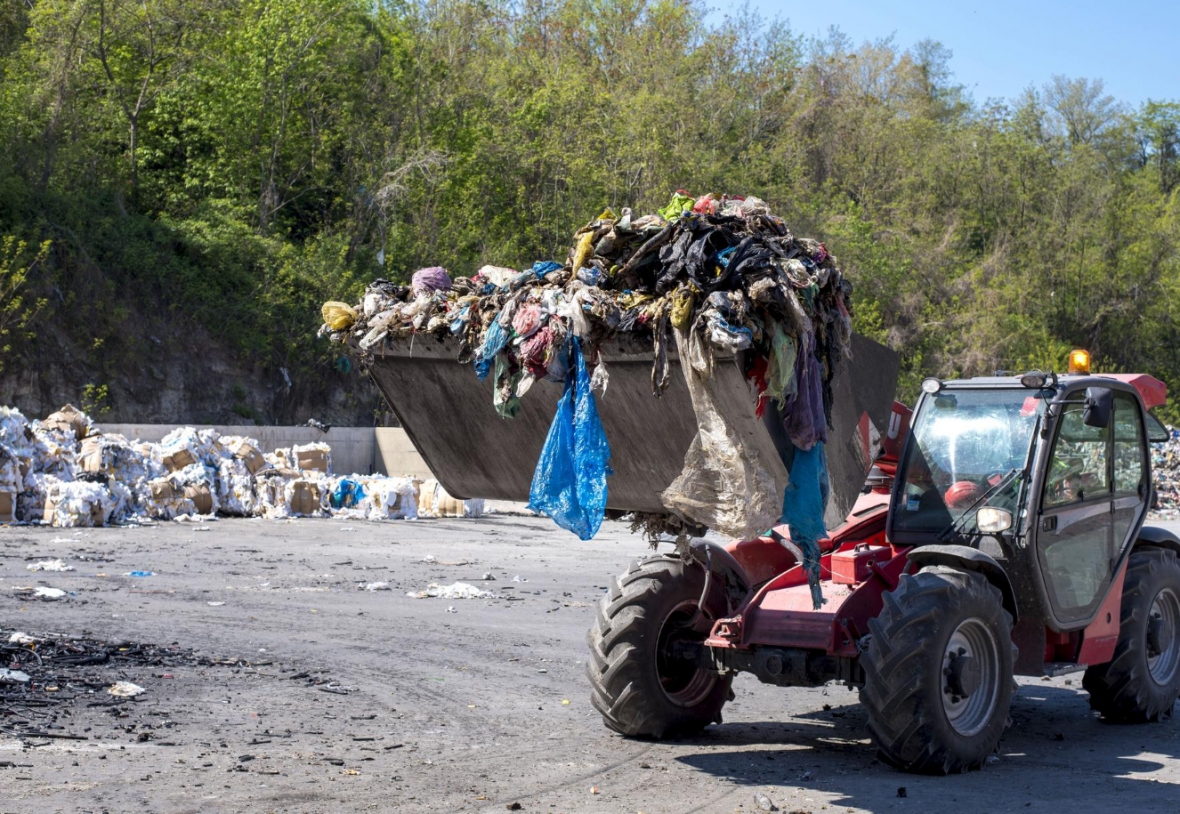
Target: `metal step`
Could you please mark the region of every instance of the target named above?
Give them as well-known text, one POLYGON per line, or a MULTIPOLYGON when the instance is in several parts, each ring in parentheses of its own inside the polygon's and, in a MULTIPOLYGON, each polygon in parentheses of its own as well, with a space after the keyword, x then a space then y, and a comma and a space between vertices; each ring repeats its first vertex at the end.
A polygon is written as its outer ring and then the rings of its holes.
POLYGON ((1044 664, 1043 670, 1043 674, 1048 677, 1056 677, 1085 671, 1089 665, 1068 662, 1049 662, 1044 664))

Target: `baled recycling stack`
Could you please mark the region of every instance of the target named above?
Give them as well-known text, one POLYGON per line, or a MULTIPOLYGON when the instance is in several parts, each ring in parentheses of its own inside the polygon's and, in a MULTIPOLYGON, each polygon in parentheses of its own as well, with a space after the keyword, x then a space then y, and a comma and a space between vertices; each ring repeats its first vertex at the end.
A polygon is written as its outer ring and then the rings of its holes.
POLYGON ((177 428, 157 444, 127 440, 123 435, 101 432, 85 414, 69 405, 41 421, 28 421, 19 410, 0 406, 0 523, 42 523, 61 527, 96 526, 215 515, 245 517, 333 516, 351 519, 397 519, 417 516, 418 483, 408 478, 362 475, 332 475, 329 446, 319 442, 263 454, 256 439, 220 434, 211 429, 177 428))
POLYGON ((432 472, 452 494, 523 500, 585 539, 596 533, 606 508, 648 515, 648 529, 710 528, 735 537, 750 538, 785 520, 805 553, 825 529, 842 521, 861 489, 894 396, 898 362, 894 353, 851 332, 851 287, 822 243, 797 237, 759 199, 677 193, 661 212, 636 218, 628 208, 617 216, 609 210, 577 231, 566 262, 542 261, 523 271, 486 265, 471 276, 454 278, 438 267, 416 271, 409 287, 377 279, 359 304, 326 303, 322 333, 352 349, 371 374, 432 472), (475 375, 447 359, 473 363, 475 375))

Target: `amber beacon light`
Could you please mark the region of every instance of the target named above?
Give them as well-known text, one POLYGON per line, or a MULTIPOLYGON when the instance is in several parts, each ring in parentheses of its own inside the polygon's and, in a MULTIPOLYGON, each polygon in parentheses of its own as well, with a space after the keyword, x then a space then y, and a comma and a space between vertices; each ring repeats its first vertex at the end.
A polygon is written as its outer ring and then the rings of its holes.
POLYGON ((1074 349, 1069 356, 1069 364, 1068 369, 1070 374, 1089 374, 1091 371, 1091 361, 1090 354, 1087 350, 1081 349, 1074 349))

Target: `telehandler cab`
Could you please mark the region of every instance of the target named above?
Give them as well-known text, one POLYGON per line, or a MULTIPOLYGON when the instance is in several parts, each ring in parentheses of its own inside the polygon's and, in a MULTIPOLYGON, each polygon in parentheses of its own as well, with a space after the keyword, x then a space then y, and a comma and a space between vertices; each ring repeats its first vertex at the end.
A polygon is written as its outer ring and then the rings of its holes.
POLYGON ((1147 410, 1164 403, 1164 384, 1146 375, 1088 375, 1088 357, 1077 373, 926 381, 913 413, 896 403, 889 434, 864 494, 845 522, 821 544, 822 607, 815 611, 798 550, 784 525, 762 537, 721 545, 697 539, 686 556, 658 555, 633 563, 603 597, 589 636, 592 701, 609 727, 627 736, 669 737, 693 733, 720 719, 736 672, 751 672, 766 684, 815 687, 835 680, 860 689, 872 739, 884 760, 903 771, 946 773, 982 767, 1006 728, 1015 675, 1040 676, 1082 671, 1091 706, 1108 720, 1134 722, 1168 718, 1180 692, 1180 539, 1166 530, 1143 526, 1153 496, 1149 441, 1166 440, 1167 432, 1147 410))

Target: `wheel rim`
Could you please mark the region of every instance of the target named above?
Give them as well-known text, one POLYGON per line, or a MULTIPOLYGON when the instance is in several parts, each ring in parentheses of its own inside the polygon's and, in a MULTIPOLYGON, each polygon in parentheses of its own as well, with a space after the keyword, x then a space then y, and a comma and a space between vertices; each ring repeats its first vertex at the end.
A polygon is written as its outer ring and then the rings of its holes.
POLYGON ((973 736, 985 728, 994 713, 998 701, 1001 678, 998 643, 990 628, 983 620, 974 617, 965 620, 959 624, 948 640, 941 664, 941 690, 944 711, 953 729, 963 736, 973 736))
POLYGON ((1164 588, 1157 594, 1152 603, 1149 615, 1147 632, 1148 644, 1148 667, 1153 680, 1160 686, 1171 686, 1175 681, 1180 661, 1180 642, 1177 637, 1180 630, 1180 599, 1171 588, 1164 588))
POLYGON ((684 642, 702 642, 707 636, 685 625, 696 615, 697 605, 695 601, 685 601, 675 607, 665 619, 660 629, 656 651, 656 671, 662 688, 666 696, 672 703, 682 707, 693 707, 702 702, 713 689, 717 680, 716 674, 700 668, 694 662, 674 656, 675 645, 684 642))

